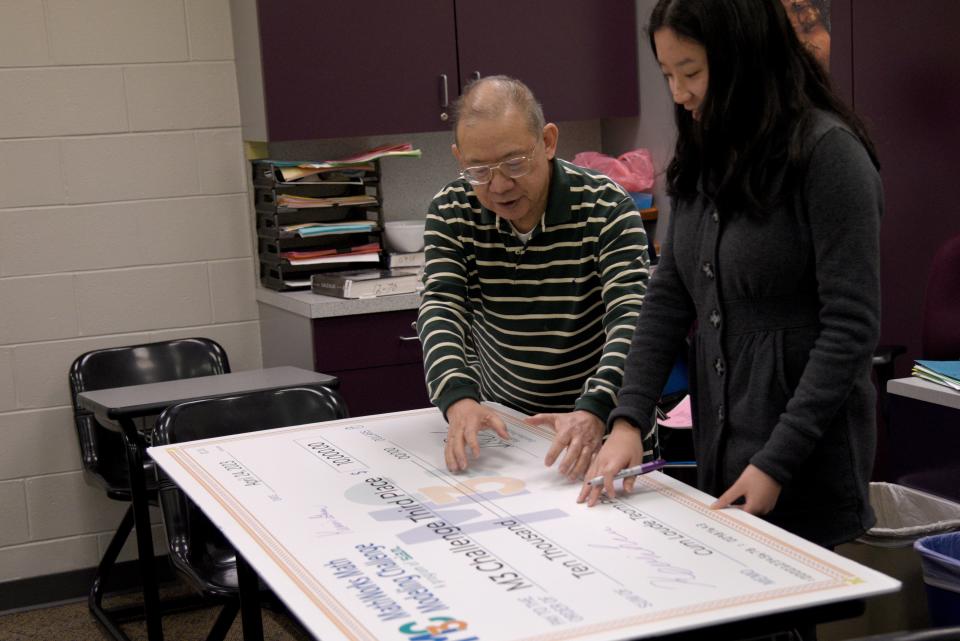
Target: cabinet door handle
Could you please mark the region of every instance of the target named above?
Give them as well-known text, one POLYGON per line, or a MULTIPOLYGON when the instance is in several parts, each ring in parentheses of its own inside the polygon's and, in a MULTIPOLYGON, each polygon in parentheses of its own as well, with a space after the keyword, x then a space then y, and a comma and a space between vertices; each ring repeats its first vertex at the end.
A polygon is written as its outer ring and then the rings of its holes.
POLYGON ((419 337, 415 335, 413 336, 398 336, 398 340, 405 342, 415 341, 419 341, 419 337))
POLYGON ((481 74, 479 70, 475 70, 471 75, 471 79, 474 81, 478 81, 481 78, 481 74))
POLYGON ((440 74, 441 102, 440 107, 446 109, 449 105, 449 100, 448 81, 447 74, 440 74))

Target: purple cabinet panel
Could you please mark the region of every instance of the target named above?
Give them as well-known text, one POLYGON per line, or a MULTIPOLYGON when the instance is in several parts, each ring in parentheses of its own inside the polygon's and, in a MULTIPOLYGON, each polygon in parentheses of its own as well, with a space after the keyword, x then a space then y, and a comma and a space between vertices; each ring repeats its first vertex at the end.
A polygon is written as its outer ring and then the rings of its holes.
POLYGON ((431 407, 425 385, 422 363, 411 364, 337 372, 333 375, 337 376, 340 382, 338 390, 346 401, 352 416, 357 416, 431 407))
POLYGON ((548 6, 511 0, 456 0, 457 37, 462 87, 478 73, 484 76, 506 74, 519 78, 529 85, 543 105, 546 118, 553 121, 635 116, 639 113, 637 50, 637 22, 633 0, 551 0, 548 6))
POLYGON ((367 368, 398 364, 422 362, 421 346, 411 323, 416 321, 417 310, 404 310, 388 312, 315 319, 313 325, 314 364, 316 371, 326 372, 367 368))
POLYGON ((452 97, 456 96, 457 71, 453 5, 451 0, 418 0, 409 3, 392 0, 351 0, 345 3, 328 0, 259 0, 258 8, 265 101, 269 139, 275 141, 443 130, 440 76, 445 73, 453 84, 452 97))
POLYGON ((638 115, 637 29, 634 0, 552 0, 549 5, 511 0, 418 0, 409 3, 392 0, 258 0, 258 13, 264 96, 268 134, 270 141, 330 138, 445 130, 447 126, 445 101, 453 102, 476 71, 483 75, 506 74, 520 78, 534 89, 550 120, 576 120, 638 115))
POLYGON ((314 319, 312 325, 315 370, 337 376, 340 381, 339 390, 347 401, 351 414, 355 416, 426 407, 430 405, 424 381, 421 346, 411 323, 416 320, 417 310, 399 311, 314 319))

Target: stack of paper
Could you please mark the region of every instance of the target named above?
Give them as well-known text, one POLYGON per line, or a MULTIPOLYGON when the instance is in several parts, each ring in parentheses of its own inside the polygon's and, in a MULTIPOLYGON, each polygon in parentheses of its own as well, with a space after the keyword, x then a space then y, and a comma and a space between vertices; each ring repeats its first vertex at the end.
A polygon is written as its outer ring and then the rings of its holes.
POLYGON ((280 171, 284 181, 296 181, 305 177, 333 170, 354 170, 373 171, 372 161, 387 157, 420 157, 422 152, 418 149, 414 149, 410 143, 403 143, 394 145, 385 145, 341 159, 318 162, 286 161, 276 161, 275 165, 280 171))
POLYGON ((375 242, 357 246, 304 251, 289 251, 281 253, 281 257, 285 259, 292 265, 309 265, 351 262, 379 262, 379 243, 375 242))
POLYGON ((324 223, 314 222, 283 226, 280 231, 284 234, 295 234, 302 238, 325 235, 353 233, 368 233, 376 229, 377 225, 376 221, 364 221, 356 220, 354 221, 341 221, 330 223, 324 223))
POLYGON ((912 370, 913 375, 928 381, 942 385, 954 390, 960 392, 960 361, 945 361, 917 360, 912 370))
POLYGON ((658 425, 680 429, 691 429, 693 424, 691 400, 689 395, 686 395, 677 405, 664 416, 658 416, 658 425))
POLYGON ((418 149, 414 149, 410 143, 401 143, 394 145, 383 145, 358 154, 335 161, 327 161, 333 164, 351 164, 363 162, 368 162, 379 158, 403 156, 410 157, 420 157, 422 152, 418 149))
POLYGON ((349 165, 322 167, 276 166, 275 170, 283 182, 319 182, 363 184, 363 173, 374 170, 374 163, 360 163, 355 165, 349 165))
POLYGON ((369 195, 356 195, 333 197, 310 197, 292 194, 280 194, 277 198, 277 205, 298 209, 323 207, 346 206, 374 205, 378 204, 376 197, 369 195))

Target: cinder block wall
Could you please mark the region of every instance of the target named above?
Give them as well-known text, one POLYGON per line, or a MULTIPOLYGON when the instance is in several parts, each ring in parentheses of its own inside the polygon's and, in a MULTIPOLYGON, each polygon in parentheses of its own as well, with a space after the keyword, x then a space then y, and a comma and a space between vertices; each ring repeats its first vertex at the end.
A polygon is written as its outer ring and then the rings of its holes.
POLYGON ((74 357, 90 349, 192 335, 208 336, 224 344, 235 371, 260 366, 261 356, 254 290, 255 272, 228 0, 3 0, 0 4, 0 516, 0 582, 95 566, 124 509, 83 478, 70 407, 66 372, 74 357))

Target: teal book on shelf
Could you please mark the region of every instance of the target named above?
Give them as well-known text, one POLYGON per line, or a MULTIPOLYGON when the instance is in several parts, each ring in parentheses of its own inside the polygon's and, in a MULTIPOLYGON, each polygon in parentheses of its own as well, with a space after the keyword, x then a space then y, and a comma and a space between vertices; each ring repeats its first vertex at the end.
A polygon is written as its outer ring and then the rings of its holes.
POLYGON ((960 392, 960 361, 947 361, 917 360, 912 370, 913 375, 926 380, 945 386, 954 390, 960 392))

